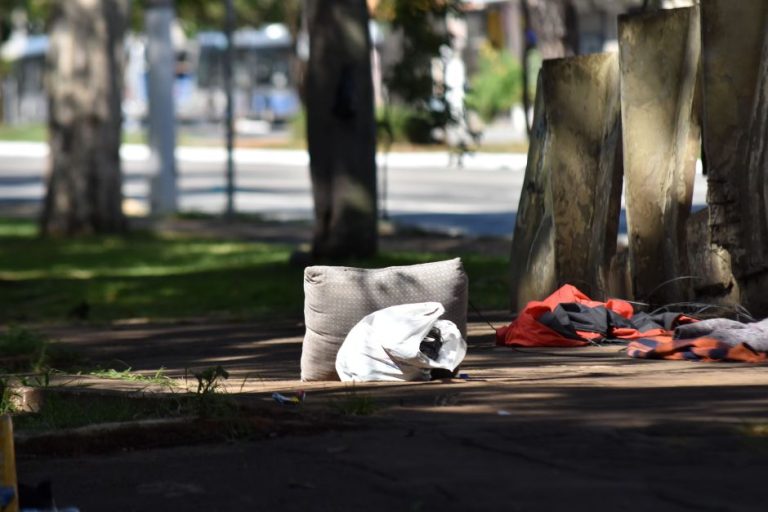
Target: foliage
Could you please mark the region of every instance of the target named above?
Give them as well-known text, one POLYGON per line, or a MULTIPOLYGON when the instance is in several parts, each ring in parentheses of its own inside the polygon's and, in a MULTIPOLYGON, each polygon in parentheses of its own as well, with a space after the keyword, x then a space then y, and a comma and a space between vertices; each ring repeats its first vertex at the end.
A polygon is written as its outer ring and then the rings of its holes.
POLYGON ((215 393, 221 389, 221 380, 225 380, 229 378, 229 374, 222 366, 218 365, 217 366, 207 368, 202 371, 193 374, 198 384, 195 394, 199 397, 215 393))
POLYGON ((467 105, 477 111, 485 121, 492 121, 495 116, 508 110, 513 106, 520 103, 522 92, 522 68, 516 59, 506 50, 497 50, 486 44, 481 50, 478 66, 478 70, 471 80, 471 89, 466 98, 467 105))
POLYGON ((10 379, 6 376, 0 375, 0 414, 8 414, 16 412, 17 406, 17 399, 19 396, 18 392, 15 390, 10 379))
POLYGON ((432 59, 439 57, 441 47, 450 44, 450 35, 447 31, 444 20, 449 14, 460 15, 461 0, 383 0, 378 4, 375 14, 377 18, 390 23, 395 32, 399 32, 402 36, 401 58, 385 74, 383 79, 393 103, 402 103, 414 112, 407 125, 407 133, 411 142, 430 142, 433 128, 443 127, 451 121, 444 94, 435 95, 432 76, 432 59))
POLYGON ((205 418, 216 416, 228 416, 233 414, 237 409, 237 405, 230 397, 223 394, 225 390, 222 381, 229 378, 229 372, 220 365, 213 367, 208 367, 201 371, 193 373, 197 383, 197 387, 193 394, 195 401, 194 400, 195 411, 198 416, 205 418))
POLYGON ((404 142, 425 143, 430 141, 431 137, 432 124, 430 114, 420 109, 415 109, 404 105, 390 105, 385 109, 377 112, 377 123, 382 126, 387 135, 391 134, 392 142, 404 142))
MULTIPOLYGON (((301 6, 301 0, 234 0, 233 4, 237 26, 259 26, 266 23, 285 22, 290 26, 298 26, 301 6)), ((193 32, 198 29, 213 28, 221 29, 224 25, 226 10, 225 1, 176 0, 175 4, 178 17, 188 30, 193 32)))
MULTIPOLYGON (((238 26, 259 26, 266 23, 287 21, 290 27, 298 23, 301 0, 234 0, 235 21, 238 26)), ((226 10, 225 1, 175 0, 174 4, 178 18, 186 29, 192 32, 202 29, 223 29, 226 10)), ((0 0, 0 12, 4 14, 1 22, 0 37, 4 38, 8 36, 10 28, 10 20, 8 14, 18 7, 27 11, 30 24, 35 32, 42 32, 55 0, 0 0)), ((141 0, 131 0, 131 26, 139 31, 143 25, 145 1, 141 0)))
POLYGON ((4 41, 10 34, 12 28, 11 15, 15 9, 20 9, 26 12, 28 20, 33 32, 42 32, 44 24, 46 20, 53 0, 0 0, 0 42, 4 41))

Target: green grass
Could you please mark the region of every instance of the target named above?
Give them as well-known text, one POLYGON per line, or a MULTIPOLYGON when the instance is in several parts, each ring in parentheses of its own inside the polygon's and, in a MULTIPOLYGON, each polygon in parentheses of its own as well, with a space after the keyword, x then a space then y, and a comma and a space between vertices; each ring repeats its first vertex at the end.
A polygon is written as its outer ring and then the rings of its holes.
MULTIPOLYGON (((38 238, 32 221, 0 220, 0 322, 41 322, 84 321, 100 323, 129 318, 170 319, 189 317, 213 317, 241 319, 300 319, 303 312, 303 269, 288 264, 292 247, 262 243, 158 236, 145 233, 136 233, 123 237, 103 236, 61 240, 38 238)), ((470 298, 477 307, 491 309, 506 308, 506 260, 482 255, 462 255, 470 281, 470 298)), ((442 260, 450 255, 423 253, 386 253, 372 259, 347 263, 367 268, 442 260)))
POLYGON ((11 324, 4 331, 0 331, 0 379, 7 373, 30 373, 37 374, 36 378, 30 377, 31 382, 38 378, 42 378, 52 371, 80 367, 83 362, 82 358, 69 347, 59 344, 42 334, 27 328, 11 324))
MULTIPOLYGON (((9 125, 0 123, 0 141, 27 142, 43 142, 48 140, 48 133, 46 123, 37 123, 13 125, 9 125)), ((146 144, 145 137, 143 132, 137 133, 123 133, 123 143, 134 144, 146 144)))
POLYGON ((340 414, 354 416, 368 416, 375 413, 379 407, 371 395, 364 393, 358 393, 354 386, 344 392, 343 396, 330 400, 330 406, 340 414))
POLYGON ((47 127, 41 123, 36 123, 34 124, 28 124, 12 125, 0 124, 0 141, 26 141, 39 142, 47 140, 47 127))
MULTIPOLYGON (((236 142, 237 147, 243 147, 285 149, 306 149, 306 144, 302 122, 292 128, 292 135, 287 138, 274 137, 270 138, 254 138, 240 137, 236 142)), ((46 124, 7 125, 0 123, 0 141, 19 142, 43 142, 48 140, 46 124)), ((414 144, 402 141, 394 142, 389 151, 393 152, 444 152, 448 149, 443 144, 414 144)), ((185 146, 221 146, 224 141, 214 137, 204 137, 187 133, 180 129, 177 136, 178 145, 185 146)), ((483 144, 478 148, 478 152, 486 153, 517 152, 527 153, 528 147, 527 141, 495 144, 483 144)), ((144 132, 123 132, 123 144, 146 144, 146 137, 144 132)))
POLYGON ((176 417, 189 412, 189 406, 179 399, 173 398, 166 399, 146 398, 139 398, 127 396, 93 396, 86 399, 82 396, 51 393, 46 395, 42 409, 35 413, 19 413, 14 416, 14 428, 19 431, 52 431, 68 428, 75 428, 93 424, 176 417))
POLYGON ((47 353, 50 343, 46 337, 32 331, 13 325, 0 335, 0 368, 12 370, 16 369, 29 370, 36 372, 41 370, 47 365, 47 353))
POLYGON ((178 382, 164 374, 166 369, 162 368, 151 374, 144 374, 135 372, 130 368, 119 370, 112 368, 89 371, 87 375, 99 378, 132 382, 137 382, 154 385, 164 386, 168 388, 173 388, 178 386, 178 382))
MULTIPOLYGON (((48 132, 47 126, 43 123, 37 123, 13 125, 9 125, 0 123, 0 141, 21 142, 44 142, 48 140, 48 132)), ((180 145, 199 146, 215 145, 220 146, 223 142, 216 139, 198 137, 185 133, 180 130, 177 138, 180 145)), ((145 131, 135 131, 123 132, 122 136, 123 144, 147 144, 145 131)))

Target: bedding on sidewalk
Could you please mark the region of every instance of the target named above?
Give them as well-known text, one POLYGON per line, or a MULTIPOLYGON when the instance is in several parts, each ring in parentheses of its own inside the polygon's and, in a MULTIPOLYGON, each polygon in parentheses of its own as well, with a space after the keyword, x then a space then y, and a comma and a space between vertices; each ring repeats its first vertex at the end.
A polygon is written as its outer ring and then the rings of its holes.
POLYGON ((594 301, 572 285, 565 285, 544 300, 529 302, 514 321, 496 331, 496 344, 500 346, 543 347, 573 347, 612 342, 627 343, 627 355, 634 358, 705 361, 754 362, 768 362, 768 319, 757 322, 745 323, 723 318, 701 320, 679 313, 648 314, 643 312, 635 313, 631 303, 614 298, 605 302, 594 301))
POLYGON ((575 287, 567 284, 560 288, 544 300, 529 302, 516 319, 507 326, 496 330, 496 344, 502 346, 545 347, 574 347, 600 343, 617 342, 624 343, 632 339, 664 335, 678 326, 696 321, 695 319, 679 313, 663 313, 652 315, 643 312, 635 313, 633 306, 629 302, 617 299, 611 299, 606 302, 594 301, 575 287))

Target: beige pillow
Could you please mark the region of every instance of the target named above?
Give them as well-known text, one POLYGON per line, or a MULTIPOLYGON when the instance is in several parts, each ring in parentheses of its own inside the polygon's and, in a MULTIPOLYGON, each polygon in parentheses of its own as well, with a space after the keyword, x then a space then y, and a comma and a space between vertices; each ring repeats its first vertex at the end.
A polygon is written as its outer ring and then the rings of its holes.
POLYGON ((446 310, 442 318, 450 320, 456 324, 464 338, 466 338, 468 280, 460 259, 456 258, 451 260, 407 266, 390 267, 381 269, 365 269, 349 267, 319 266, 306 267, 304 274, 304 286, 305 300, 304 312, 306 331, 302 347, 301 366, 301 379, 305 381, 339 380, 335 367, 337 353, 349 331, 364 317, 380 309, 401 304, 424 302, 440 302, 446 310))

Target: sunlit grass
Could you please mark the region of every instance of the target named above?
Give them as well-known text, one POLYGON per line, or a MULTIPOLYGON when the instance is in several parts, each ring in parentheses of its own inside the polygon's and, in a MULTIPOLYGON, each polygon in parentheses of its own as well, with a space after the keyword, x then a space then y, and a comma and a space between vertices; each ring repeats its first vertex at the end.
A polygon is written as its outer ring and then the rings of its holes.
MULTIPOLYGON (((0 123, 0 141, 23 142, 46 142, 48 139, 48 130, 45 123, 38 123, 12 124, 6 124, 0 123)), ((123 142, 133 144, 144 144, 146 139, 143 132, 123 132, 123 142)))
MULTIPOLYGON (((122 237, 107 236, 79 238, 68 240, 50 240, 37 237, 33 221, 0 220, 0 322, 48 322, 73 321, 108 322, 121 319, 144 318, 153 320, 192 317, 248 319, 300 319, 303 312, 303 269, 289 264, 292 246, 241 241, 159 236, 147 233, 135 233, 122 237)), ((478 307, 495 309, 506 307, 506 264, 503 259, 476 255, 464 255, 463 259, 470 278, 470 298, 478 307)), ((372 259, 347 263, 364 267, 378 267, 434 261, 451 257, 444 254, 416 253, 386 253, 372 259)))
POLYGON ((18 237, 29 238, 35 236, 37 233, 37 227, 35 223, 29 220, 9 219, 0 218, 0 238, 18 237))
POLYGON ((47 139, 47 129, 45 123, 34 123, 10 125, 0 123, 0 141, 27 141, 40 142, 47 139))
POLYGON ((133 371, 130 367, 122 370, 118 370, 113 368, 93 370, 86 374, 90 376, 105 379, 148 384, 163 386, 167 388, 174 388, 179 385, 177 381, 167 376, 163 368, 149 374, 140 373, 133 371))

